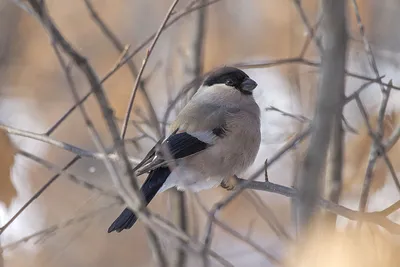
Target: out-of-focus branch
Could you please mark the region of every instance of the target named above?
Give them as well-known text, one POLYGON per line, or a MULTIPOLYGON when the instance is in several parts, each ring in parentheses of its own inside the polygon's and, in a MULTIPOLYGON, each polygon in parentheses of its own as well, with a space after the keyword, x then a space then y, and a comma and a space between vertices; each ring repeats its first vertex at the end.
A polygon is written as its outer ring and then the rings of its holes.
MULTIPOLYGON (((192 78, 196 78, 203 74, 204 62, 204 43, 205 39, 206 29, 207 9, 200 9, 195 15, 194 29, 193 33, 192 48, 192 56, 190 62, 192 62, 192 65, 190 69, 192 78)), ((198 1, 200 5, 204 5, 208 2, 205 0, 198 1)), ((199 81, 194 87, 199 87, 200 83, 199 81)))
POLYGON ((51 226, 37 232, 29 235, 16 241, 6 244, 0 248, 4 250, 11 250, 19 245, 23 243, 29 242, 31 240, 35 238, 42 239, 53 234, 58 231, 85 221, 92 220, 96 216, 109 209, 116 206, 116 205, 120 205, 119 201, 118 203, 113 203, 107 206, 91 211, 87 212, 83 215, 74 217, 57 224, 51 226))
MULTIPOLYGON (((338 203, 341 195, 342 187, 343 158, 344 154, 344 133, 341 120, 342 112, 342 108, 340 108, 340 112, 336 113, 333 123, 332 140, 330 153, 331 155, 330 175, 328 183, 329 194, 328 199, 334 203, 338 203)), ((336 214, 331 213, 326 215, 327 223, 334 229, 336 225, 336 214)), ((342 99, 344 98, 344 92, 343 94, 342 99)))
POLYGON ((286 117, 289 117, 298 121, 301 123, 310 122, 310 119, 302 115, 293 114, 282 110, 273 106, 268 106, 270 107, 265 108, 265 111, 275 111, 281 114, 286 117))
MULTIPOLYGON (((119 53, 123 52, 125 48, 121 41, 118 38, 106 24, 96 11, 93 6, 90 0, 84 0, 85 4, 91 15, 94 21, 98 26, 106 37, 108 38, 115 48, 119 53)), ((150 121, 154 123, 153 127, 160 136, 160 129, 156 113, 148 94, 145 85, 145 83, 142 78, 139 83, 139 89, 142 93, 146 102, 146 104, 150 114, 150 121)), ((129 69, 133 78, 136 79, 138 75, 138 71, 136 67, 132 58, 126 63, 129 69)), ((130 100, 133 104, 134 97, 135 99, 136 90, 131 92, 130 100)), ((121 131, 124 133, 126 131, 127 123, 122 126, 125 131, 121 131)), ((124 139, 124 135, 122 138, 124 139)))
MULTIPOLYGON (((109 131, 113 139, 114 147, 118 156, 120 165, 123 169, 123 173, 129 178, 132 189, 125 187, 114 164, 107 158, 103 160, 119 193, 130 208, 136 212, 139 218, 147 218, 149 213, 143 203, 143 198, 131 167, 128 158, 125 148, 120 138, 118 128, 114 120, 113 112, 95 71, 85 58, 78 53, 66 40, 55 25, 50 17, 47 13, 44 2, 36 0, 28 0, 37 17, 49 34, 53 43, 57 55, 57 46, 61 47, 63 51, 76 65, 86 77, 92 87, 109 131)), ((149 228, 147 228, 150 242, 155 252, 157 262, 159 266, 167 266, 166 260, 155 233, 149 228)), ((78 105, 85 120, 85 121, 98 149, 105 154, 105 149, 96 133, 91 126, 90 119, 85 115, 85 111, 82 105, 78 105)), ((70 85, 71 91, 76 101, 79 102, 79 97, 74 87, 70 85)), ((60 63, 62 63, 62 57, 59 55, 60 63)))
POLYGON ((252 192, 245 192, 247 191, 243 192, 243 196, 249 201, 250 201, 258 213, 259 213, 260 217, 264 219, 272 230, 275 232, 278 237, 282 237, 285 241, 287 241, 291 239, 289 235, 285 230, 284 227, 279 221, 275 215, 272 209, 266 204, 264 202, 256 193, 252 192))
MULTIPOLYGON (((321 63, 313 60, 307 59, 300 57, 295 57, 291 58, 274 60, 268 60, 253 62, 242 62, 234 64, 235 66, 246 69, 261 68, 266 68, 279 65, 286 64, 300 64, 317 68, 321 67, 321 63)), ((400 86, 390 85, 382 80, 385 76, 384 74, 378 78, 374 78, 361 74, 353 72, 354 71, 345 70, 345 74, 350 77, 362 80, 371 82, 388 87, 389 86, 395 90, 400 90, 400 86)))
POLYGON ((121 202, 123 202, 121 198, 117 195, 86 181, 82 178, 78 176, 73 174, 68 170, 63 170, 63 169, 48 161, 23 150, 19 149, 17 153, 25 157, 30 159, 35 162, 41 165, 51 171, 68 176, 69 179, 75 183, 89 190, 93 190, 97 191, 106 196, 112 197, 121 202))
MULTIPOLYGON (((342 125, 342 121, 344 117, 343 112, 343 105, 336 105, 332 126, 332 138, 330 151, 331 159, 329 183, 328 189, 329 191, 328 196, 330 201, 334 203, 338 203, 340 198, 342 189, 344 150, 344 143, 345 133, 342 125)), ((342 13, 339 18, 343 20, 344 25, 341 25, 342 28, 338 29, 337 35, 339 36, 336 45, 340 46, 340 42, 343 41, 343 47, 338 49, 340 53, 339 58, 344 61, 339 68, 343 68, 343 71, 340 70, 339 75, 339 83, 336 88, 338 96, 338 103, 344 103, 345 99, 345 80, 344 73, 346 56, 347 56, 346 50, 347 46, 347 36, 344 37, 344 41, 340 39, 340 35, 346 35, 346 21, 345 11, 341 10, 342 13)), ((329 225, 334 229, 336 226, 336 215, 331 213, 326 217, 329 225)), ((346 120, 345 121, 345 125, 347 125, 346 120)), ((329 28, 325 30, 329 31, 329 28)))
MULTIPOLYGON (((315 44, 320 53, 324 52, 323 51, 323 48, 321 42, 321 40, 314 34, 317 28, 316 26, 314 31, 314 29, 311 25, 302 6, 301 0, 295 0, 293 1, 306 29, 307 29, 309 38, 314 41, 315 44)), ((317 25, 318 27, 318 22, 317 25)))
MULTIPOLYGON (((185 242, 193 248, 197 253, 201 253, 202 252, 204 248, 203 244, 195 240, 179 229, 175 227, 172 223, 166 221, 158 216, 153 214, 152 219, 155 224, 160 227, 160 229, 165 231, 167 235, 168 234, 173 234, 173 236, 185 242)), ((208 254, 221 264, 225 266, 233 267, 233 265, 225 259, 211 249, 209 249, 205 252, 208 254)))
POLYGON ((366 176, 366 180, 369 184, 368 185, 364 184, 366 188, 362 193, 362 200, 366 205, 370 185, 372 181, 372 175, 373 165, 380 156, 384 159, 385 163, 387 166, 398 191, 400 192, 400 183, 397 176, 396 172, 388 156, 384 146, 382 143, 381 138, 374 132, 370 123, 369 116, 359 96, 358 98, 357 96, 356 101, 368 130, 369 135, 373 140, 374 145, 375 143, 375 148, 373 152, 370 156, 369 162, 367 168, 367 172, 368 176, 366 176))
POLYGON ((345 4, 345 0, 322 0, 322 7, 323 15, 322 24, 323 28, 322 37, 322 45, 323 49, 322 58, 322 64, 318 95, 315 114, 313 121, 313 128, 309 145, 298 181, 299 197, 299 203, 294 207, 296 210, 297 221, 301 232, 307 229, 316 209, 321 187, 321 173, 324 168, 334 119, 340 112, 339 121, 341 120, 342 97, 344 89, 345 67, 347 42, 345 4))
MULTIPOLYGON (((14 135, 21 136, 46 143, 65 150, 75 154, 83 158, 90 158, 99 160, 103 160, 106 158, 115 161, 118 159, 116 154, 112 153, 106 153, 106 154, 95 152, 88 151, 83 149, 61 141, 58 141, 47 136, 48 135, 39 134, 23 130, 0 124, 0 128, 10 134, 14 135)), ((140 159, 129 157, 129 161, 132 163, 137 164, 140 162, 140 159)))
MULTIPOLYGON (((376 62, 371 46, 366 36, 365 32, 365 28, 363 23, 361 17, 359 10, 358 5, 356 0, 352 0, 352 2, 359 30, 361 36, 364 44, 364 48, 366 52, 368 59, 370 65, 373 71, 376 76, 376 78, 380 77, 380 76, 376 62)), ((381 90, 385 92, 385 89, 381 84, 381 90)))
MULTIPOLYGON (((317 20, 314 27, 311 28, 311 32, 310 29, 307 34, 307 37, 304 43, 300 52, 299 57, 303 58, 307 51, 310 43, 313 39, 315 43, 316 42, 315 39, 319 40, 317 36, 316 35, 318 29, 321 23, 322 19, 322 15, 323 14, 319 13, 317 20)), ((294 0, 297 1, 299 0, 294 0)))
MULTIPOLYGON (((386 217, 398 209, 400 205, 399 201, 395 203, 389 207, 381 211, 375 212, 361 212, 353 210, 332 202, 319 197, 317 200, 317 205, 322 208, 328 211, 344 217, 350 220, 360 221, 365 222, 369 222, 380 226, 384 228, 389 232, 393 234, 400 235, 400 225, 391 221, 386 217)), ((269 182, 251 181, 244 179, 238 178, 238 187, 245 185, 246 189, 250 189, 255 190, 264 191, 273 193, 296 199, 298 202, 300 197, 300 193, 296 189, 269 182)))
MULTIPOLYGON (((46 189, 58 179, 61 175, 62 174, 58 173, 50 178, 49 181, 44 184, 27 202, 10 218, 8 222, 3 225, 0 229, 0 235, 17 219, 22 212, 34 202, 37 198, 41 196, 46 189)), ((80 158, 79 156, 75 156, 73 159, 62 168, 62 171, 66 170, 78 161, 80 158)))
POLYGON ((275 264, 279 264, 280 262, 279 260, 256 243, 248 237, 242 235, 220 220, 216 217, 217 209, 213 209, 212 211, 208 211, 204 204, 202 202, 200 198, 196 195, 195 194, 195 198, 197 202, 201 208, 202 211, 211 218, 212 222, 219 226, 222 229, 234 237, 244 242, 264 256, 265 258, 269 260, 275 264))
MULTIPOLYGON (((176 5, 178 4, 179 0, 174 0, 167 13, 157 32, 154 37, 148 49, 145 57, 140 68, 135 81, 132 91, 127 109, 123 123, 121 134, 121 138, 124 139, 128 124, 136 93, 140 83, 142 75, 151 54, 161 34, 164 30, 169 19, 176 5)), ((158 119, 156 118, 154 119, 157 120, 153 123, 157 124, 157 128, 158 138, 161 138, 161 131, 159 127, 158 119)))

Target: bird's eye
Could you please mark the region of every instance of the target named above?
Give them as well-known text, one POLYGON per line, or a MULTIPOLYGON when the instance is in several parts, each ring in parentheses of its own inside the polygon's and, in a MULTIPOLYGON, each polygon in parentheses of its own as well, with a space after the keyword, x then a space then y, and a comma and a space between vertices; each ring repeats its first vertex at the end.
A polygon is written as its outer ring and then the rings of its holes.
POLYGON ((234 84, 234 82, 230 79, 229 79, 224 83, 229 86, 233 86, 234 84))

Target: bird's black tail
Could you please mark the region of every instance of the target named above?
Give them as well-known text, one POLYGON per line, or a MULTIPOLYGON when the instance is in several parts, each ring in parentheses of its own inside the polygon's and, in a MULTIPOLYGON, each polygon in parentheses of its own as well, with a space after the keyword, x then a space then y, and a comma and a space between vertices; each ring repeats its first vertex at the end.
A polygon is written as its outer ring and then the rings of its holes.
MULTIPOLYGON (((148 177, 142 186, 140 190, 144 196, 146 206, 152 200, 158 191, 164 183, 168 177, 170 173, 169 167, 160 167, 150 172, 148 177)), ((131 228, 135 223, 137 221, 137 217, 135 215, 130 209, 126 208, 112 224, 108 229, 108 234, 114 231, 121 232, 122 230, 131 228)))

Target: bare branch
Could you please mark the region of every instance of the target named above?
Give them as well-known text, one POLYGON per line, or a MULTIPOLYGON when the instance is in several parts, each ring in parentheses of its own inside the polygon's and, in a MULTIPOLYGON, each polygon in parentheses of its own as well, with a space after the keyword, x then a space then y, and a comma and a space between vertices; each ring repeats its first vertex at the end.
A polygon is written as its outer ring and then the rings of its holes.
MULTIPOLYGON (((136 92, 139 86, 142 75, 151 54, 161 34, 164 30, 166 26, 166 24, 179 0, 174 0, 167 13, 157 32, 154 37, 152 42, 147 50, 145 58, 143 60, 142 65, 137 75, 136 80, 133 87, 129 102, 125 116, 122 128, 121 134, 121 138, 124 139, 126 132, 127 127, 130 116, 131 111, 133 106, 133 102, 135 98, 136 92)), ((159 128, 158 122, 158 118, 156 122, 158 126, 157 128, 156 128, 158 132, 158 137, 161 138, 161 132, 159 128)))
POLYGON ((266 251, 256 243, 254 241, 247 237, 242 235, 217 218, 216 217, 216 212, 219 210, 215 209, 211 210, 213 211, 208 211, 197 195, 195 195, 195 198, 197 202, 205 214, 211 217, 211 221, 217 225, 234 237, 242 241, 252 247, 266 258, 275 264, 280 264, 280 261, 275 257, 271 254, 266 251))
MULTIPOLYGON (((344 133, 342 125, 342 108, 336 113, 334 118, 333 127, 331 149, 331 163, 329 186, 329 200, 335 203, 339 202, 342 190, 342 184, 343 162, 344 150, 343 146, 344 138, 344 133)), ((336 215, 331 213, 327 215, 328 224, 334 229, 336 225, 336 215)), ((341 101, 342 103, 344 96, 344 92, 342 92, 341 101)))
MULTIPOLYGON (((0 124, 0 128, 10 134, 15 135, 26 137, 35 140, 43 142, 57 147, 73 153, 83 158, 90 158, 99 160, 103 160, 107 158, 111 160, 116 161, 117 159, 117 155, 113 153, 109 153, 105 154, 101 153, 88 151, 72 145, 64 142, 55 140, 51 138, 46 135, 40 134, 35 133, 18 129, 2 124, 0 124)), ((129 157, 129 161, 137 165, 140 161, 140 159, 129 157)))
POLYGON ((120 203, 114 203, 89 212, 85 212, 85 214, 80 216, 75 216, 71 218, 60 223, 56 224, 25 237, 13 242, 6 244, 1 248, 4 250, 11 250, 21 244, 28 242, 33 239, 36 238, 40 239, 53 234, 57 231, 59 231, 68 227, 73 226, 84 221, 91 220, 96 216, 109 209, 117 205, 120 205, 120 203))
MULTIPOLYGON (((361 36, 364 44, 364 48, 367 54, 368 59, 371 67, 376 76, 376 78, 380 77, 375 58, 370 44, 365 34, 365 28, 360 15, 358 5, 356 0, 352 0, 353 7, 355 12, 356 18, 360 33, 361 36)), ((381 86, 381 91, 385 91, 384 87, 381 86)))
POLYGON ((252 192, 246 192, 246 190, 243 194, 253 205, 260 216, 260 217, 264 219, 273 231, 276 233, 278 237, 283 237, 286 241, 291 239, 289 235, 276 217, 272 209, 267 205, 264 202, 256 193, 252 192))
MULTIPOLYGON (((0 228, 0 235, 15 221, 24 210, 32 204, 34 200, 35 200, 53 183, 60 177, 60 172, 49 179, 49 181, 42 186, 22 207, 11 217, 11 219, 0 228)), ((78 161, 81 158, 78 156, 76 156, 68 163, 62 168, 63 171, 66 170, 78 161)))
MULTIPOLYGON (((158 216, 154 215, 152 217, 152 221, 163 230, 167 233, 172 234, 177 238, 178 238, 182 241, 183 241, 192 246, 198 251, 196 252, 203 252, 204 250, 203 251, 204 245, 199 242, 195 240, 190 237, 185 233, 179 229, 175 227, 172 223, 166 221, 158 216)), ((233 267, 233 265, 217 253, 210 249, 208 249, 205 253, 209 254, 212 257, 217 261, 223 265, 233 267)))
POLYGON ((336 116, 340 113, 339 122, 341 119, 342 97, 344 90, 345 67, 347 42, 345 8, 345 0, 322 0, 323 20, 323 50, 322 57, 324 61, 321 71, 318 94, 317 105, 313 122, 313 129, 309 145, 300 175, 298 186, 300 194, 300 200, 296 208, 296 212, 301 232, 307 229, 308 225, 311 220, 316 209, 318 199, 320 192, 320 184, 321 172, 324 167, 332 130, 332 122, 336 116))
MULTIPOLYGON (((319 13, 317 21, 314 27, 309 30, 307 36, 307 37, 301 50, 299 55, 301 55, 298 57, 302 58, 304 57, 310 44, 312 40, 320 40, 319 38, 315 36, 318 29, 321 23, 322 19, 322 13, 319 13)), ((296 0, 294 1, 298 1, 300 0, 296 0)), ((320 50, 321 52, 323 51, 321 50, 320 50)))
POLYGON ((302 115, 298 115, 292 114, 288 112, 282 110, 273 106, 270 106, 265 109, 267 111, 275 111, 280 113, 284 116, 286 116, 294 119, 300 122, 300 123, 309 122, 310 122, 310 119, 302 115))
POLYGON ((400 183, 397 177, 396 172, 387 154, 383 145, 380 137, 376 134, 374 132, 370 123, 369 116, 360 98, 358 96, 356 99, 359 108, 368 130, 369 135, 373 138, 373 149, 370 154, 369 161, 367 167, 365 179, 361 196, 360 205, 360 210, 364 212, 367 202, 370 188, 372 181, 372 177, 374 166, 379 156, 382 156, 390 172, 394 182, 399 192, 400 192, 400 183))
MULTIPOLYGON (((268 60, 253 62, 243 62, 234 64, 234 66, 246 69, 261 68, 267 68, 272 66, 276 66, 286 64, 300 64, 313 67, 321 67, 321 63, 312 60, 295 57, 291 58, 274 60, 268 60)), ((350 77, 356 78, 357 79, 371 82, 388 87, 390 87, 395 90, 400 90, 400 86, 391 85, 388 83, 382 82, 383 75, 378 78, 374 78, 370 77, 357 73, 345 69, 345 74, 350 77)))
POLYGON ((110 192, 95 185, 86 181, 85 179, 73 174, 69 171, 67 170, 63 170, 63 169, 48 161, 23 150, 19 149, 17 153, 36 162, 49 170, 57 173, 58 174, 63 174, 68 176, 70 180, 79 185, 89 190, 93 190, 97 191, 106 196, 112 197, 121 202, 123 202, 123 200, 117 195, 112 192, 110 192))
MULTIPOLYGON (((393 234, 400 235, 400 225, 393 222, 384 216, 389 212, 394 212, 394 209, 398 208, 400 204, 397 202, 386 210, 386 209, 381 212, 363 212, 355 211, 322 198, 318 198, 317 204, 328 211, 344 217, 351 220, 358 221, 368 222, 373 223, 380 226, 384 228, 389 232, 393 234)), ((277 194, 296 199, 298 202, 299 194, 296 189, 268 182, 250 181, 246 179, 239 179, 238 187, 245 185, 246 189, 265 191, 277 194)))
POLYGON ((316 45, 317 49, 318 49, 320 54, 322 54, 323 50, 322 43, 321 45, 321 41, 315 34, 314 29, 309 21, 301 4, 301 0, 293 0, 293 1, 302 20, 308 32, 308 35, 311 40, 313 40, 316 45))
MULTIPOLYGON (((95 10, 90 0, 84 0, 85 4, 91 15, 94 21, 99 27, 103 33, 110 41, 119 53, 124 53, 125 47, 118 38, 106 24, 95 10)), ((147 106, 150 112, 151 121, 153 121, 155 130, 160 134, 159 124, 158 121, 157 116, 146 89, 145 86, 145 82, 141 79, 139 83, 139 88, 143 95, 147 106)), ((138 75, 138 72, 132 59, 126 62, 129 69, 133 78, 136 79, 138 75)), ((130 98, 130 104, 134 101, 136 91, 132 91, 130 98)), ((123 130, 125 126, 126 129, 122 131, 123 133, 126 131, 127 124, 123 126, 123 130)), ((125 134, 124 133, 122 139, 124 139, 125 134)), ((126 121, 130 120, 128 118, 126 121)))

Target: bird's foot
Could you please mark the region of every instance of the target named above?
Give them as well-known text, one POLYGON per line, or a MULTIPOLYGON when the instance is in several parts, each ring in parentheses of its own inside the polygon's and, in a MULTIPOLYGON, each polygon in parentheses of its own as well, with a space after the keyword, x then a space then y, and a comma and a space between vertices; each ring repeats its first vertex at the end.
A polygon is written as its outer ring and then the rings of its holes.
POLYGON ((237 179, 235 178, 238 178, 234 175, 235 176, 231 176, 227 179, 224 179, 221 183, 221 187, 229 191, 231 191, 235 189, 237 184, 237 179))

